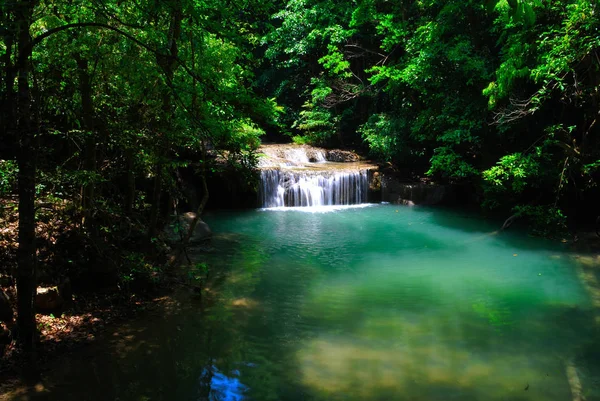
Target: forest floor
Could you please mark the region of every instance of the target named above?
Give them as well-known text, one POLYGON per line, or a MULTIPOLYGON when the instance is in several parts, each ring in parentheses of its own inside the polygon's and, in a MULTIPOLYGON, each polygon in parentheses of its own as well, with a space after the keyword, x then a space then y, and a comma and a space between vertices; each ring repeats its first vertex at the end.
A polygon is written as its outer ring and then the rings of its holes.
MULTIPOLYGON (((126 295, 121 293, 107 291, 86 296, 78 296, 71 307, 63 311, 60 315, 36 314, 39 337, 36 347, 36 363, 34 372, 28 371, 30 365, 25 354, 15 346, 14 342, 9 345, 0 359, 0 401, 10 400, 21 391, 32 391, 37 392, 40 381, 60 358, 79 354, 85 348, 106 338, 107 334, 119 327, 137 321, 142 321, 149 316, 163 315, 176 304, 191 298, 199 298, 197 287, 192 286, 181 279, 184 273, 180 272, 177 276, 166 279, 159 291, 152 296, 140 296, 133 294, 126 295)), ((202 303, 208 305, 216 299, 218 274, 202 285, 202 303)))
MULTIPOLYGON (((54 310, 35 314, 38 331, 38 340, 36 346, 36 367, 42 370, 47 363, 65 354, 76 351, 82 347, 92 343, 109 327, 134 319, 141 319, 147 311, 160 308, 169 295, 180 288, 190 289, 180 273, 174 271, 164 275, 148 290, 135 292, 128 289, 114 286, 73 293, 72 302, 64 302, 54 310)), ((41 276, 39 280, 38 292, 56 288, 63 263, 69 257, 64 255, 65 250, 55 245, 64 237, 73 234, 73 222, 65 217, 69 214, 63 205, 53 202, 47 202, 38 204, 38 219, 37 232, 39 269, 41 276)), ((14 199, 0 199, 0 290, 7 295, 12 307, 16 310, 16 288, 15 284, 18 220, 17 205, 14 199)), ((15 321, 8 323, 0 321, 0 394, 4 394, 20 382, 28 364, 28 360, 10 337, 9 326, 14 329, 15 321)), ((86 250, 74 249, 80 253, 86 250)))
MULTIPOLYGON (((166 299, 165 295, 150 297, 142 297, 131 294, 126 296, 114 291, 77 297, 72 307, 64 310, 59 314, 36 314, 36 320, 39 332, 38 342, 36 346, 36 366, 41 367, 46 363, 64 354, 75 351, 81 347, 93 343, 110 325, 117 325, 122 322, 143 317, 144 313, 157 307, 166 299)), ((0 359, 0 394, 2 394, 15 383, 19 381, 27 364, 25 356, 15 345, 14 341, 5 348, 4 354, 0 359)), ((165 288, 165 294, 172 290, 165 288)))

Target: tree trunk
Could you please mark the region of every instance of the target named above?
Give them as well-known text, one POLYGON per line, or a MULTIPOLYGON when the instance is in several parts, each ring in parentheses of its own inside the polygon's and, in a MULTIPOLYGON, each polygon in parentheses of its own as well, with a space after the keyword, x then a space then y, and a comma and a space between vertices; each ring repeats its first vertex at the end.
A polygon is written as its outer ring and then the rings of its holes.
POLYGON ((186 235, 183 239, 183 246, 186 246, 193 234, 196 226, 205 207, 207 203, 209 198, 209 194, 206 177, 206 173, 204 169, 201 176, 202 187, 203 191, 203 195, 201 201, 197 210, 196 211, 196 216, 192 221, 186 235))
POLYGON ((94 200, 95 184, 92 178, 95 176, 97 163, 96 159, 96 136, 94 124, 94 111, 93 107, 91 78, 88 71, 88 60, 82 58, 78 55, 74 56, 78 66, 79 86, 81 97, 83 126, 86 132, 86 137, 84 151, 84 169, 89 175, 83 187, 82 194, 82 207, 84 214, 84 225, 89 232, 93 231, 91 216, 94 204, 94 200))
POLYGON ((156 235, 157 230, 158 226, 158 219, 160 207, 160 199, 162 188, 162 172, 163 166, 161 160, 158 160, 155 166, 155 175, 151 201, 151 208, 149 221, 148 234, 148 240, 151 241, 156 235))
POLYGON ((15 29, 8 6, 4 11, 0 23, 5 26, 4 42, 5 46, 5 51, 3 59, 3 75, 1 80, 3 97, 0 100, 0 133, 2 140, 0 143, 0 158, 14 158, 17 152, 17 145, 15 136, 16 108, 14 80, 15 82, 15 73, 12 61, 15 29))
POLYGON ((31 98, 29 83, 29 77, 31 69, 31 41, 30 28, 33 11, 36 1, 27 1, 23 0, 17 2, 15 15, 16 19, 18 47, 17 74, 18 95, 17 104, 18 111, 17 130, 19 134, 18 181, 19 205, 18 248, 17 259, 18 263, 17 282, 18 340, 33 359, 34 354, 36 327, 35 323, 34 296, 36 288, 35 278, 36 258, 35 231, 36 224, 34 207, 36 171, 35 127, 32 121, 31 98))
POLYGON ((125 152, 126 166, 126 175, 127 185, 124 203, 124 210, 126 215, 130 217, 132 214, 135 197, 135 185, 134 164, 134 160, 133 149, 128 148, 125 152))
MULTIPOLYGON (((163 71, 168 86, 163 93, 162 105, 162 109, 167 122, 172 121, 174 114, 174 105, 172 99, 173 76, 178 62, 176 62, 178 51, 177 41, 181 33, 181 24, 183 17, 181 1, 175 1, 172 6, 171 17, 167 39, 168 55, 156 54, 156 61, 163 71)), ((163 157, 169 150, 169 136, 163 134, 162 138, 159 138, 158 143, 156 171, 156 175, 152 199, 152 206, 150 216, 149 238, 155 237, 160 209, 160 197, 162 189, 163 157)), ((172 128, 167 126, 162 126, 163 131, 167 132, 172 128)))
POLYGON ((202 145, 202 153, 203 155, 201 179, 202 185, 203 195, 198 207, 194 218, 190 224, 187 232, 183 238, 177 249, 174 253, 169 262, 169 266, 173 267, 177 264, 181 257, 194 232, 198 222, 209 199, 209 192, 207 183, 206 156, 206 146, 203 140, 202 145))

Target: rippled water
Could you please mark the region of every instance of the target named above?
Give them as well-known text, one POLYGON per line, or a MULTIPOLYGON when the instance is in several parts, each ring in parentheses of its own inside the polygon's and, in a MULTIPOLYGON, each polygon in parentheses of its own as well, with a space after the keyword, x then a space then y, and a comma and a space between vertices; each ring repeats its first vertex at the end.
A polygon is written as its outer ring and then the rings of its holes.
POLYGON ((532 238, 512 232, 494 233, 498 225, 453 212, 423 208, 401 208, 387 204, 366 207, 322 209, 317 212, 290 209, 213 213, 205 217, 215 233, 215 252, 208 256, 211 268, 228 270, 220 286, 219 301, 210 307, 188 302, 149 320, 121 328, 112 341, 90 348, 84 356, 68 358, 56 371, 39 398, 78 400, 357 400, 486 400, 600 400, 599 337, 600 295, 597 278, 598 258, 584 255, 575 258, 566 245, 532 238))

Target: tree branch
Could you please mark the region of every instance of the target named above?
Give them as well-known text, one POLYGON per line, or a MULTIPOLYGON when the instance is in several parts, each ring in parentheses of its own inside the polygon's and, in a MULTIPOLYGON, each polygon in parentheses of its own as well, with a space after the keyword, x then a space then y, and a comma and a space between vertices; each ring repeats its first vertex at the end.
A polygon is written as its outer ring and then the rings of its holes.
MULTIPOLYGON (((206 87, 210 87, 211 90, 216 90, 205 82, 180 59, 179 57, 161 53, 160 51, 141 41, 129 33, 123 30, 105 23, 93 22, 81 22, 79 23, 75 23, 63 25, 49 30, 33 38, 30 47, 33 48, 45 39, 54 34, 67 30, 76 28, 93 27, 101 28, 110 30, 119 34, 130 40, 146 50, 154 54, 173 59, 176 63, 184 69, 188 75, 200 82, 206 87)), ((23 61, 24 60, 19 60, 19 66, 23 61)))
POLYGON ((63 25, 55 28, 50 29, 39 35, 34 38, 31 43, 31 47, 34 47, 48 37, 59 32, 75 28, 90 27, 95 27, 102 28, 114 31, 127 38, 131 40, 140 46, 149 51, 156 54, 161 54, 155 49, 144 43, 136 38, 130 34, 120 29, 104 23, 94 22, 82 22, 78 23, 75 23, 63 25))

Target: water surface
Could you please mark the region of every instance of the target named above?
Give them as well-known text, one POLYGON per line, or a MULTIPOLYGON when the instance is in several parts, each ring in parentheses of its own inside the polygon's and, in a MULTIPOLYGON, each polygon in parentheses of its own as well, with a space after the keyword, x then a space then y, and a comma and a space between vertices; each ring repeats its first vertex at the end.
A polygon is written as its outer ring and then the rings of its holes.
POLYGON ((314 212, 304 208, 210 213, 205 219, 215 232, 214 251, 206 257, 211 269, 227 272, 219 286, 218 301, 208 307, 189 300, 147 320, 126 325, 112 334, 113 338, 64 360, 48 378, 46 388, 32 398, 71 400, 357 400, 474 400, 563 401, 585 396, 588 401, 600 399, 598 388, 599 369, 597 259, 585 255, 577 260, 565 245, 512 232, 496 233, 497 223, 487 223, 473 216, 435 209, 374 205, 363 207, 326 207, 314 212))

